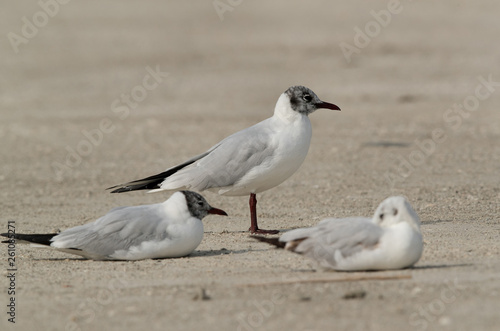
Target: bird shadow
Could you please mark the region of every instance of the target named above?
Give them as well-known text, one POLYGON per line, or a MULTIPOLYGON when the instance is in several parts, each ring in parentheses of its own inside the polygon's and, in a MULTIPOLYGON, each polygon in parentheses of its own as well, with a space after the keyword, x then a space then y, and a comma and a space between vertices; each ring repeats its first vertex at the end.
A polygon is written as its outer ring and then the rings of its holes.
POLYGON ((372 274, 388 272, 410 270, 408 271, 415 270, 440 269, 448 268, 473 266, 473 264, 464 264, 442 265, 430 265, 414 266, 401 269, 372 270, 337 270, 323 269, 319 268, 319 269, 315 268, 315 265, 310 265, 311 269, 294 269, 290 270, 291 272, 308 273, 312 273, 316 272, 323 273, 344 273, 348 274, 365 273, 372 274))
POLYGON ((408 147, 412 144, 406 142, 392 141, 369 141, 371 142, 366 142, 362 144, 362 147, 385 147, 383 148, 392 147, 397 147, 401 148, 408 147))
POLYGON ((408 270, 418 270, 437 269, 441 269, 459 267, 473 266, 473 264, 455 264, 451 265, 429 265, 413 266, 399 269, 395 269, 373 270, 356 270, 352 271, 346 270, 338 271, 340 270, 322 270, 328 272, 355 273, 374 273, 391 272, 401 270, 399 271, 408 270))
POLYGON ((296 229, 301 227, 297 227, 293 228, 287 228, 277 229, 278 233, 269 234, 269 233, 264 234, 258 233, 253 233, 247 230, 233 231, 225 231, 227 230, 220 232, 206 232, 204 233, 219 234, 247 234, 249 238, 254 235, 261 236, 267 236, 271 237, 275 236, 279 236, 288 231, 296 229))
POLYGON ((444 219, 442 220, 438 220, 422 221, 423 226, 424 225, 433 225, 442 223, 446 223, 455 222, 452 220, 448 220, 444 219))
POLYGON ((200 257, 215 256, 226 255, 249 253, 249 250, 230 250, 223 248, 222 249, 216 250, 204 250, 196 251, 190 254, 188 257, 200 257))
POLYGON ((62 257, 60 258, 33 258, 30 260, 35 261, 89 261, 91 260, 81 257, 80 258, 78 257, 70 258, 66 257, 62 257))
MULTIPOLYGON (((226 255, 235 254, 239 254, 248 253, 250 250, 230 250, 223 248, 218 250, 204 250, 196 251, 186 256, 179 258, 187 258, 204 257, 226 255)), ((142 260, 94 260, 88 259, 81 257, 73 257, 69 258, 62 257, 60 258, 33 258, 32 261, 83 261, 104 262, 108 263, 113 262, 136 262, 142 260)), ((176 258, 154 258, 153 260, 165 260, 174 259, 176 258)))
POLYGON ((424 265, 414 266, 411 268, 410 269, 416 270, 420 270, 420 269, 424 270, 429 269, 440 269, 445 268, 464 267, 469 267, 475 265, 471 263, 463 263, 461 264, 453 264, 445 265, 447 264, 439 265, 424 265))

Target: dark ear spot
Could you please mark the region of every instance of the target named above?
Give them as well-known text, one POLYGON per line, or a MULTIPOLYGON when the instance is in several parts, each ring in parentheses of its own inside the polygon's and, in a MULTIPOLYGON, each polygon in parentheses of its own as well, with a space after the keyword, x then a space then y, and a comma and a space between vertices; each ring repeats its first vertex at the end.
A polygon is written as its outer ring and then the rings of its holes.
POLYGON ((392 212, 393 210, 393 214, 395 217, 398 213, 398 209, 394 208, 393 208, 392 212))
POLYGON ((290 98, 290 102, 292 109, 296 110, 298 105, 298 101, 294 95, 291 95, 290 98))
POLYGON ((380 220, 383 220, 384 216, 384 213, 381 213, 379 216, 380 220))

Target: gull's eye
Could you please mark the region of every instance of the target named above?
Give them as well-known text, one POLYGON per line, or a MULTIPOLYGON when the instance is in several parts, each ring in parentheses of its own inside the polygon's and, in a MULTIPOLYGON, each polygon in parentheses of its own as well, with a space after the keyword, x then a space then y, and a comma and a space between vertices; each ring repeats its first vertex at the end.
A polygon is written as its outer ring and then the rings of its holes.
POLYGON ((304 94, 306 95, 302 95, 304 96, 302 97, 304 101, 309 102, 312 100, 312 96, 308 94, 304 94))
POLYGON ((392 212, 393 210, 393 214, 395 217, 398 213, 398 209, 394 208, 393 208, 392 212))
POLYGON ((383 220, 384 216, 384 213, 381 213, 379 216, 380 220, 383 220))

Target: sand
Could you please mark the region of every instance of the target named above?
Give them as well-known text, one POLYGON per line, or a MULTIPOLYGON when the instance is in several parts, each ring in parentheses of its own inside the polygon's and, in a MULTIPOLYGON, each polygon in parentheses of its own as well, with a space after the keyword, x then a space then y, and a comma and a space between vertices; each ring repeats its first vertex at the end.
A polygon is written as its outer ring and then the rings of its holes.
POLYGON ((323 99, 341 106, 342 112, 321 110, 311 115, 313 134, 310 152, 300 170, 282 185, 257 196, 261 227, 284 230, 313 225, 324 217, 370 216, 382 200, 391 195, 406 195, 421 217, 425 244, 423 256, 414 268, 400 271, 343 273, 322 271, 300 256, 271 248, 248 238, 249 214, 247 197, 221 197, 212 193, 203 194, 211 204, 227 211, 230 217, 206 217, 204 240, 192 256, 178 259, 119 262, 86 261, 63 253, 16 245, 15 295, 9 295, 8 247, 2 246, 1 330, 498 330, 500 323, 500 140, 499 3, 495 1, 418 1, 334 2, 240 1, 219 0, 194 3, 88 1, 46 6, 47 15, 37 2, 8 2, 1 14, 0 140, 1 232, 7 232, 9 220, 18 233, 46 233, 90 222, 117 206, 163 202, 170 193, 144 193, 110 194, 104 188, 123 182, 152 175, 205 150, 224 137, 270 116, 279 95, 291 85, 306 85, 323 99), (15 324, 8 321, 9 298, 15 297, 15 324), (346 58, 341 47, 351 51, 346 58))

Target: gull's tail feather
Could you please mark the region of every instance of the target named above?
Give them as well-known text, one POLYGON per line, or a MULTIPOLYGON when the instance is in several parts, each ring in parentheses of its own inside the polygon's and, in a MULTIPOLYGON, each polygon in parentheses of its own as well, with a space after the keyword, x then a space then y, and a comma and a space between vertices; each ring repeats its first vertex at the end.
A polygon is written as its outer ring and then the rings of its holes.
POLYGON ((250 237, 259 241, 264 242, 277 247, 278 248, 285 248, 286 243, 281 241, 279 241, 279 237, 268 237, 252 235, 250 237))
POLYGON ((180 170, 188 166, 207 155, 210 152, 206 152, 191 159, 177 166, 171 168, 161 173, 148 177, 123 184, 117 185, 107 188, 108 189, 115 189, 110 193, 119 193, 138 190, 153 190, 161 188, 161 184, 165 179, 174 174, 180 170))
MULTIPOLYGON (((51 240, 54 236, 58 235, 57 233, 53 233, 51 234, 14 234, 13 236, 16 241, 22 241, 30 243, 43 245, 50 246, 51 244, 51 240)), ((12 240, 12 234, 4 233, 1 234, 1 236, 6 237, 11 239, 3 241, 1 242, 3 243, 10 243, 12 240)))

